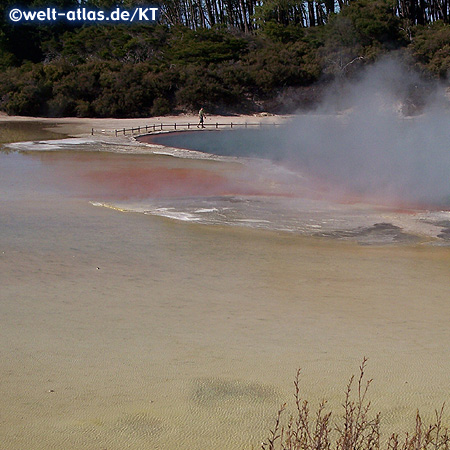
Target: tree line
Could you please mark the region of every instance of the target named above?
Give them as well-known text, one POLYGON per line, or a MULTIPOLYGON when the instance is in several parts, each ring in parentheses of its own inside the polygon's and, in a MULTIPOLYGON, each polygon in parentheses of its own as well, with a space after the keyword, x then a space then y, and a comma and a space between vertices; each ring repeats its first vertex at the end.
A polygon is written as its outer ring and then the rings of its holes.
MULTIPOLYGON (((264 110, 283 112, 313 105, 319 97, 322 87, 338 77, 352 77, 363 66, 370 64, 382 55, 394 51, 427 76, 448 81, 450 66, 450 45, 449 2, 445 0, 265 0, 165 0, 160 5, 162 13, 160 23, 149 25, 90 25, 61 23, 36 25, 14 25, 5 20, 0 23, 0 109, 10 114, 56 116, 140 117, 196 110, 201 104, 213 112, 253 111, 264 110)), ((111 0, 54 0, 53 5, 68 8, 87 6, 109 9, 117 4, 111 0)), ((4 14, 16 1, 4 0, 0 3, 0 13, 4 14)), ((26 6, 47 6, 47 0, 35 0, 21 3, 26 6)), ((145 2, 141 0, 123 0, 119 6, 128 7, 145 2)))
MULTIPOLYGON (((325 25, 331 16, 349 4, 353 0, 210 0, 166 0, 161 4, 162 22, 171 25, 181 24, 192 29, 211 27, 218 24, 228 27, 234 28, 246 33, 252 33, 270 20, 283 25, 298 25, 304 28, 325 25)), ((397 0, 390 3, 393 13, 409 25, 424 25, 440 20, 446 23, 450 23, 450 0, 397 0)))

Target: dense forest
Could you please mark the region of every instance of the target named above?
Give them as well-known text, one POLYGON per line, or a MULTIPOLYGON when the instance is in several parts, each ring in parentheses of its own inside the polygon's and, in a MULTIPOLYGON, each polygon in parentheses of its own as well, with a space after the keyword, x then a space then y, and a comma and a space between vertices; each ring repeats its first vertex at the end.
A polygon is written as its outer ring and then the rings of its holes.
MULTIPOLYGON (((165 0, 154 3, 161 9, 158 23, 100 25, 60 22, 40 24, 13 24, 8 19, 8 11, 17 2, 10 0, 1 0, 0 7, 3 19, 0 23, 0 111, 21 115, 99 117, 141 117, 197 110, 201 104, 211 112, 246 112, 262 110, 281 112, 312 106, 319 97, 322 88, 333 80, 352 77, 386 53, 393 52, 426 77, 440 79, 448 84, 450 64, 450 0, 165 0)), ((106 9, 118 5, 125 8, 152 3, 140 0, 113 1, 109 0, 33 0, 20 3, 26 7, 45 7, 49 5, 65 8, 89 7, 106 9)))

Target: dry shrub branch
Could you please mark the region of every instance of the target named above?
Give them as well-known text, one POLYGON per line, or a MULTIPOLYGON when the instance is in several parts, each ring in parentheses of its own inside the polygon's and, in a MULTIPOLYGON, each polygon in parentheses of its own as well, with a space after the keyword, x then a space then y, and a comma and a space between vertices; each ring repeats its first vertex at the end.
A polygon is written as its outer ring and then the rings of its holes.
POLYGON ((380 450, 383 446, 384 450, 449 450, 450 442, 449 429, 442 424, 444 404, 440 410, 436 410, 434 423, 426 426, 417 411, 415 430, 411 433, 406 433, 402 439, 398 434, 392 434, 385 444, 381 444, 380 433, 380 413, 371 416, 371 402, 366 398, 372 379, 365 380, 366 357, 364 358, 359 370, 356 393, 353 392, 355 377, 351 377, 346 388, 343 414, 337 417, 337 421, 332 423, 332 412, 326 412, 326 401, 321 401, 315 414, 311 414, 308 401, 301 398, 299 384, 300 370, 298 370, 294 381, 295 391, 295 411, 283 425, 283 419, 286 409, 286 404, 282 405, 278 412, 274 426, 266 440, 262 445, 262 450, 380 450))

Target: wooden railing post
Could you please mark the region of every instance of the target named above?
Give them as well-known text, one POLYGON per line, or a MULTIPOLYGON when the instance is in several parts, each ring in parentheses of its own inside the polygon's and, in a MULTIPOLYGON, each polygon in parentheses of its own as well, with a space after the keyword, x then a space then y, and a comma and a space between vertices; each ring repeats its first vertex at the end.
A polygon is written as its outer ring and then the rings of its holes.
MULTIPOLYGON (((275 127, 281 124, 274 122, 268 122, 266 123, 262 121, 256 122, 248 122, 246 121, 242 123, 237 123, 230 122, 229 124, 217 122, 213 123, 208 123, 204 125, 206 126, 210 125, 218 130, 219 126, 226 128, 229 125, 230 129, 244 126, 246 129, 251 126, 258 126, 261 128, 271 125, 275 127)), ((151 129, 154 133, 159 128, 162 132, 164 128, 164 123, 160 123, 159 125, 157 124, 148 125, 135 127, 118 129, 114 129, 114 133, 116 137, 121 133, 126 136, 129 130, 133 136, 135 132, 139 133, 144 132, 144 126, 147 134, 151 129)), ((191 126, 196 124, 186 123, 178 123, 174 122, 173 124, 173 130, 186 129, 190 130, 191 126)), ((91 127, 91 135, 95 135, 95 129, 91 127)), ((166 124, 167 127, 171 128, 172 126, 171 124, 166 124)))

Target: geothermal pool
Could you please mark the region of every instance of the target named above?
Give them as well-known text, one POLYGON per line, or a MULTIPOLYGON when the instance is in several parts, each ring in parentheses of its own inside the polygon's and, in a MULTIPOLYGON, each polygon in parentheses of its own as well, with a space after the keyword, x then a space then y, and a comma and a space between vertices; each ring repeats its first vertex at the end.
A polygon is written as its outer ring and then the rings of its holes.
MULTIPOLYGON (((209 131, 164 134, 139 137, 140 141, 155 145, 162 144, 171 148, 180 148, 220 157, 225 161, 238 163, 242 166, 239 182, 252 188, 237 195, 216 196, 204 197, 200 208, 196 198, 185 197, 142 206, 139 210, 168 215, 207 224, 222 223, 247 226, 355 241, 368 244, 385 243, 417 242, 427 236, 435 238, 432 245, 447 245, 450 225, 450 184, 446 169, 450 167, 450 154, 439 147, 428 152, 429 161, 424 162, 413 146, 410 155, 404 156, 404 145, 410 141, 411 135, 400 148, 391 147, 389 157, 383 161, 384 143, 376 140, 376 154, 371 154, 371 144, 367 151, 365 139, 355 140, 351 145, 348 137, 339 139, 337 131, 344 132, 347 128, 341 117, 312 117, 304 116, 301 122, 275 128, 266 127, 258 130, 209 131), (323 148, 310 143, 306 129, 318 128, 317 122, 326 129, 335 128, 335 145, 328 141, 323 148), (358 148, 367 158, 363 165, 354 155, 358 148), (304 138, 296 139, 299 131, 304 131, 304 138)), ((399 125, 413 135, 419 126, 411 120, 399 125)))
POLYGON ((280 404, 291 401, 296 368, 302 367, 301 390, 314 406, 325 397, 338 415, 346 383, 366 355, 369 359, 367 373, 374 380, 370 397, 375 411, 380 411, 385 432, 413 427, 417 408, 430 420, 450 392, 448 342, 450 254, 445 235, 448 211, 401 210, 360 200, 329 197, 321 182, 276 161, 237 157, 195 157, 172 148, 98 138, 43 140, 37 134, 0 151, 0 260, 1 288, 0 445, 12 450, 157 448, 163 450, 256 449, 267 435, 280 404))

